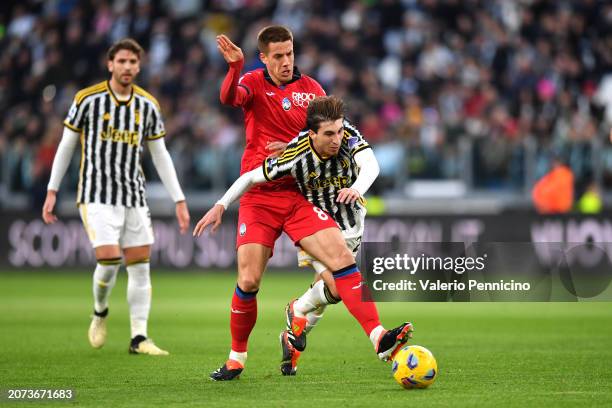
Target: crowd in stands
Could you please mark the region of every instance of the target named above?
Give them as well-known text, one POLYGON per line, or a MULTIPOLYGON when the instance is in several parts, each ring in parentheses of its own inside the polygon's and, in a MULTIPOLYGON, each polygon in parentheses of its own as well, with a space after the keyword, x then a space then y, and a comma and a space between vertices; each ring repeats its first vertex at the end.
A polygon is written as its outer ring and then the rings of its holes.
MULTIPOLYGON (((347 99, 348 115, 374 147, 381 165, 381 176, 374 190, 401 194, 403 183, 416 179, 465 179, 472 189, 527 191, 536 180, 550 169, 553 158, 560 158, 573 170, 576 195, 596 183, 604 188, 612 186, 612 148, 607 136, 612 122, 612 2, 593 0, 364 0, 360 1, 273 0, 27 0, 0 4, 0 184, 6 192, 30 193, 33 209, 42 203, 54 154, 62 132, 62 121, 77 90, 107 78, 105 50, 115 41, 128 36, 140 42, 147 51, 138 83, 158 98, 163 110, 168 135, 167 142, 185 190, 222 190, 238 176, 244 136, 241 110, 221 106, 218 91, 228 66, 216 50, 215 35, 225 33, 245 51, 245 70, 261 67, 256 48, 256 34, 262 27, 276 22, 288 26, 295 34, 296 64, 302 72, 317 78, 327 92, 347 99)), ((78 152, 64 184, 68 192, 77 188, 78 152)), ((143 163, 148 178, 156 178, 151 164, 143 163)))

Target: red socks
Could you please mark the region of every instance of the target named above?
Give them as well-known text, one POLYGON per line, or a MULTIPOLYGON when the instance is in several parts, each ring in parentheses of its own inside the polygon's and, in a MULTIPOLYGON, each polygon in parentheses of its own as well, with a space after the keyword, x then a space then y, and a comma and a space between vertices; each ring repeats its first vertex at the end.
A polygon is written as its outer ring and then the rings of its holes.
POLYGON ((230 328, 231 329, 232 343, 231 349, 236 352, 246 352, 249 336, 257 320, 257 304, 256 295, 258 291, 250 292, 245 292, 236 286, 231 305, 230 328))
POLYGON ((358 321, 368 336, 374 328, 380 325, 380 321, 375 302, 362 302, 362 292, 363 286, 361 274, 355 263, 338 271, 333 272, 336 286, 338 293, 344 304, 349 311, 358 321))

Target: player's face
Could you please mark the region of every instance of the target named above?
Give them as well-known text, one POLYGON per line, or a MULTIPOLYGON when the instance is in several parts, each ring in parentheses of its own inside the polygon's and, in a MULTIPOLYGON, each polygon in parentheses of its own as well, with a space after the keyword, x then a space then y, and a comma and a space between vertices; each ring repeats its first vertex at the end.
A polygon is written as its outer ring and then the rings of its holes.
POLYGON ((319 155, 326 157, 337 155, 339 151, 344 133, 343 120, 342 118, 337 120, 322 122, 317 132, 310 131, 310 136, 313 142, 313 146, 319 155))
POLYGON ((260 58, 265 65, 273 81, 278 85, 291 81, 293 74, 294 59, 293 46, 293 42, 289 40, 284 42, 273 42, 268 44, 268 49, 266 53, 260 53, 260 58))
POLYGON ((137 54, 128 50, 120 50, 115 55, 113 60, 108 61, 108 69, 111 73, 114 80, 115 81, 123 86, 127 86, 131 84, 140 70, 140 61, 137 54))

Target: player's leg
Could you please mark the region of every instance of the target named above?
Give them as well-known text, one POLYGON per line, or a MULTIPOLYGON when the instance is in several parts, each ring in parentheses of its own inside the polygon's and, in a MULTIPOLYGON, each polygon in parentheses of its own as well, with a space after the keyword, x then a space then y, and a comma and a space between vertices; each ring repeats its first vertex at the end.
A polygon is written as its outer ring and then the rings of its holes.
POLYGON ((398 350, 400 345, 406 342, 411 335, 412 327, 411 323, 405 323, 389 331, 385 330, 380 321, 375 303, 362 300, 362 278, 353 256, 346 244, 339 229, 327 228, 300 240, 300 246, 331 269, 336 285, 337 291, 345 306, 360 324, 370 339, 379 357, 384 360, 388 360, 392 354, 398 350))
MULTIPOLYGON (((311 256, 302 249, 297 257, 301 259, 300 266, 302 263, 312 266, 316 273, 314 282, 304 294, 294 301, 293 306, 296 316, 305 316, 307 321, 304 333, 308 334, 316 325, 322 317, 327 305, 331 304, 335 304, 341 301, 336 289, 335 282, 331 273, 325 265, 311 256)), ((348 247, 356 258, 361 242, 361 235, 354 237, 345 239, 348 247)))
MULTIPOLYGON (((329 287, 325 281, 321 279, 321 275, 317 273, 314 281, 310 286, 308 290, 298 298, 290 302, 286 307, 285 311, 286 315, 287 329, 281 332, 280 337, 280 342, 282 355, 280 368, 283 375, 288 375, 292 376, 297 374, 297 367, 300 356, 306 346, 306 336, 318 322, 322 317, 325 309, 328 304, 338 303, 340 300, 337 294, 333 295, 329 287)), ((325 266, 319 262, 315 261, 312 263, 316 271, 326 271, 324 273, 328 275, 335 293, 335 285, 329 271, 327 271, 325 266)))
MULTIPOLYGON (((257 203, 246 203, 242 200, 239 212, 237 235, 237 254, 238 272, 237 283, 232 296, 230 311, 230 329, 232 340, 230 353, 225 364, 210 374, 210 378, 216 381, 223 381, 232 380, 239 377, 246 364, 249 337, 257 319, 257 294, 268 260, 271 256, 275 241, 280 235, 286 209, 281 199, 262 201, 261 205, 257 203)), ((263 200, 258 196, 255 200, 263 200)))
POLYGON ((338 294, 336 292, 335 283, 331 275, 326 266, 312 257, 305 250, 300 250, 298 256, 299 266, 312 266, 316 273, 315 280, 306 291, 299 297, 289 302, 285 309, 288 334, 288 339, 299 352, 304 351, 306 344, 306 336, 318 322, 322 316, 326 306, 329 304, 334 304, 340 301, 338 294))
POLYGON ((148 336, 148 321, 151 308, 152 290, 150 271, 150 256, 151 246, 154 240, 151 221, 147 207, 125 208, 126 215, 124 231, 121 241, 128 276, 127 293, 127 299, 129 308, 131 340, 128 350, 131 354, 168 355, 167 351, 159 348, 148 336))
POLYGON ((79 210, 84 227, 95 253, 97 263, 93 275, 93 281, 94 313, 88 331, 88 338, 92 347, 101 348, 105 343, 107 335, 106 319, 108 315, 108 299, 116 282, 117 275, 121 262, 121 254, 119 244, 119 226, 113 220, 114 215, 112 207, 96 204, 80 204, 79 210))

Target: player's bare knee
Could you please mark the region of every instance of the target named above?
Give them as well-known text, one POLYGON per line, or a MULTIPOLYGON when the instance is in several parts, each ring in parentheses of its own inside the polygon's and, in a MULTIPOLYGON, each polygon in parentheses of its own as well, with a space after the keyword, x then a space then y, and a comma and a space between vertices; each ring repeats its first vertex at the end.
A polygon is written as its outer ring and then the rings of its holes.
POLYGON ((339 270, 355 263, 355 258, 348 249, 344 246, 342 246, 333 251, 334 254, 329 262, 324 262, 333 270, 339 270))
POLYGON ((261 279, 257 277, 251 276, 245 276, 243 277, 239 276, 237 283, 239 288, 243 291, 246 292, 253 292, 258 290, 259 288, 261 279))

